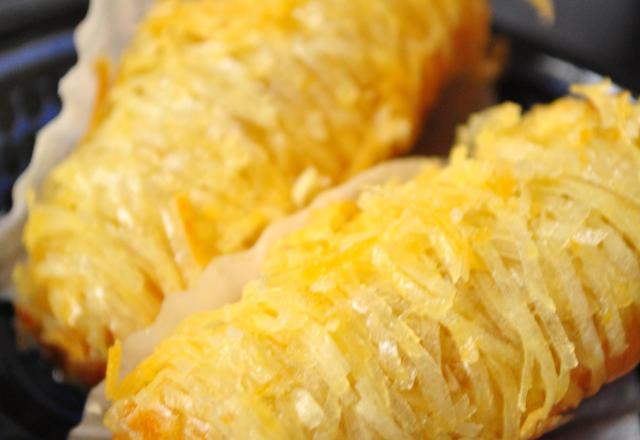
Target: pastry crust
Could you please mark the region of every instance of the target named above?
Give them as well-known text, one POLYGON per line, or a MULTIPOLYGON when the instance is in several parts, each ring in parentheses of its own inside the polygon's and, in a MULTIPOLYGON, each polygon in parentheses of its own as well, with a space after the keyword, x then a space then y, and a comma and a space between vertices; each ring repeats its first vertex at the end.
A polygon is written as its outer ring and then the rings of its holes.
POLYGON ((416 135, 423 116, 452 76, 479 68, 488 35, 488 8, 486 0, 417 2, 413 0, 375 2, 326 0, 304 4, 298 1, 172 1, 158 1, 152 6, 114 72, 104 62, 98 63, 98 98, 91 126, 75 151, 51 173, 31 208, 23 239, 28 260, 17 268, 14 277, 19 293, 16 304, 28 327, 43 345, 57 352, 68 372, 83 378, 100 378, 109 345, 152 322, 164 298, 189 287, 212 257, 249 248, 267 224, 306 205, 318 191, 336 184, 378 161, 408 150, 416 135))
POLYGON ((271 245, 261 265, 259 278, 246 284, 242 301, 218 310, 197 312, 185 320, 122 380, 118 380, 119 348, 115 348, 106 390, 114 402, 105 420, 118 438, 155 438, 166 435, 189 438, 245 437, 251 433, 267 437, 396 438, 535 438, 562 422, 563 415, 603 386, 633 368, 640 359, 638 333, 640 322, 640 159, 640 107, 625 93, 611 94, 608 82, 594 86, 574 88, 585 98, 568 97, 523 115, 513 103, 497 106, 472 119, 464 129, 446 167, 428 169, 404 183, 391 183, 363 189, 356 201, 346 199, 313 212, 304 226, 271 245))

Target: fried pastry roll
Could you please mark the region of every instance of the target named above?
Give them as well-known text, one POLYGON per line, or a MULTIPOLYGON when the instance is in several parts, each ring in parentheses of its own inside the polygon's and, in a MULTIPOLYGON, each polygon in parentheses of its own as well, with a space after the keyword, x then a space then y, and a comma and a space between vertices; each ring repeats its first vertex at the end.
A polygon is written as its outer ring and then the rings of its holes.
POLYGON ((366 187, 356 199, 337 202, 310 213, 304 226, 272 244, 261 264, 260 276, 246 284, 241 301, 216 310, 199 312, 186 319, 122 380, 118 380, 119 344, 112 349, 106 390, 114 402, 105 420, 118 439, 195 438, 533 438, 557 425, 565 412, 635 366, 640 358, 640 109, 628 93, 610 94, 608 83, 574 88, 581 97, 568 97, 523 114, 517 104, 502 104, 474 117, 461 133, 446 167, 431 166, 407 181, 366 187))
POLYGON ((50 174, 33 202, 23 238, 28 258, 14 273, 18 291, 17 305, 24 324, 45 344, 62 353, 69 369, 92 380, 101 376, 109 345, 152 322, 164 297, 187 288, 213 256, 249 248, 267 224, 305 205, 317 191, 335 184, 378 161, 409 149, 424 111, 428 110, 448 79, 482 59, 488 28, 488 8, 486 0, 157 0, 143 18, 102 99, 97 104, 93 124, 74 152, 50 174))

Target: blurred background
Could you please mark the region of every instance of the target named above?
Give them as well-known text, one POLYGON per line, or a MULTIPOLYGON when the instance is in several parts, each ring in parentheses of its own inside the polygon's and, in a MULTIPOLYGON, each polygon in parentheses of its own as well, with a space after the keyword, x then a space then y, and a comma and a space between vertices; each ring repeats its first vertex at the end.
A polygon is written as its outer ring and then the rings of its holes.
POLYGON ((546 25, 537 19, 535 12, 527 2, 519 0, 492 0, 494 16, 494 32, 508 36, 512 50, 509 68, 500 84, 501 90, 508 98, 516 100, 547 100, 559 92, 565 93, 567 82, 595 80, 593 73, 612 78, 618 85, 630 89, 636 96, 640 91, 640 55, 637 44, 640 39, 640 0, 555 0, 556 17, 553 25, 546 25))
MULTIPOLYGON (((493 0, 495 35, 508 39, 511 50, 508 65, 497 86, 498 99, 516 100, 526 107, 534 103, 548 101, 567 92, 568 83, 592 80, 604 75, 637 93, 640 89, 640 56, 636 43, 640 38, 640 0, 556 0, 556 19, 554 25, 546 25, 540 21, 535 12, 524 0, 493 0)), ((36 132, 58 113, 60 104, 57 94, 57 84, 62 75, 72 66, 76 59, 73 42, 73 29, 86 12, 88 0, 0 0, 0 215, 11 207, 10 191, 15 179, 29 163, 36 132)), ((12 308, 9 302, 0 302, 0 439, 30 439, 63 438, 66 432, 79 418, 84 401, 84 391, 60 382, 49 364, 34 351, 23 352, 16 349, 12 308)))

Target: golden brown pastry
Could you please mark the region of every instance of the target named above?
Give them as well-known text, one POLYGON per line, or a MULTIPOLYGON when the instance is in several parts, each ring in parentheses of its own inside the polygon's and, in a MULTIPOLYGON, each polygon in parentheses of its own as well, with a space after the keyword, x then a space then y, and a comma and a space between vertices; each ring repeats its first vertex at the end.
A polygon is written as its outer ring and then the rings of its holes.
POLYGON ((123 380, 118 380, 119 344, 112 350, 106 388, 114 403, 105 420, 118 439, 192 438, 533 438, 556 425, 564 413, 605 384, 633 368, 640 358, 640 106, 627 93, 609 94, 609 83, 574 88, 583 97, 567 97, 523 115, 517 104, 503 104, 474 117, 464 129, 446 167, 429 167, 409 181, 365 188, 357 200, 336 203, 311 213, 305 226, 273 245, 261 267, 262 275, 245 286, 243 299, 236 304, 190 316, 123 380))
POLYGON ((268 223, 306 204, 316 191, 332 185, 378 161, 408 149, 424 114, 451 76, 481 60, 487 36, 488 9, 486 0, 262 0, 158 0, 150 9, 121 60, 112 83, 97 106, 93 125, 72 155, 52 172, 32 205, 24 236, 28 259, 15 273, 19 293, 17 305, 24 322, 44 344, 61 351, 69 368, 94 379, 100 376, 109 345, 153 321, 164 297, 187 288, 213 256, 248 248, 268 223))

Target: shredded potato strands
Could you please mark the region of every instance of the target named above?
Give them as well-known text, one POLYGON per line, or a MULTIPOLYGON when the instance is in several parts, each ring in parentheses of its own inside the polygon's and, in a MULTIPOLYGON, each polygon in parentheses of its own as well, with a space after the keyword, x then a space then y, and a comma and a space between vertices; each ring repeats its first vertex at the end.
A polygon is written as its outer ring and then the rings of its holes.
MULTIPOLYGON (((464 129, 446 167, 428 170, 408 182, 365 189, 357 201, 345 201, 314 212, 307 225, 271 247, 260 279, 246 286, 242 301, 218 310, 198 313, 187 319, 122 381, 116 381, 117 371, 110 369, 108 395, 115 401, 105 420, 118 438, 149 439, 168 434, 208 438, 446 438, 531 438, 556 424, 561 413, 635 365, 640 354, 637 340, 640 306, 640 159, 639 140, 640 108, 627 94, 611 95, 606 84, 574 88, 586 99, 569 97, 534 109, 523 117, 515 104, 504 104, 474 117, 464 129)), ((118 364, 117 354, 110 359, 110 365, 118 364)))
POLYGON ((33 205, 24 236, 29 261, 17 269, 15 278, 20 292, 18 306, 44 342, 65 352, 71 364, 101 363, 114 339, 122 338, 152 321, 164 296, 187 288, 213 256, 241 250, 251 245, 268 223, 306 204, 315 193, 409 147, 424 110, 431 105, 447 77, 480 59, 486 39, 488 10, 485 0, 380 0, 341 0, 189 1, 167 0, 154 3, 121 61, 111 87, 101 99, 91 128, 75 152, 51 174, 33 205))

